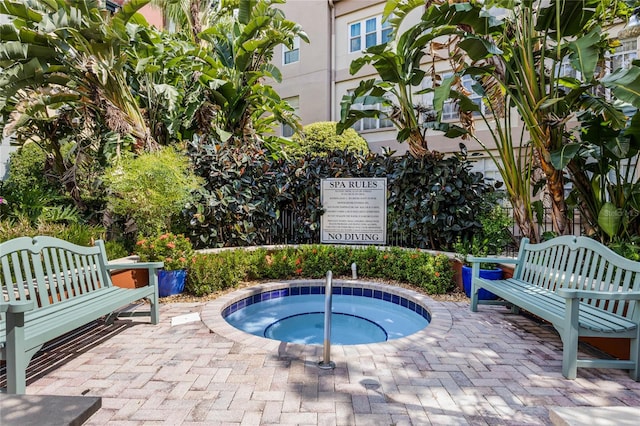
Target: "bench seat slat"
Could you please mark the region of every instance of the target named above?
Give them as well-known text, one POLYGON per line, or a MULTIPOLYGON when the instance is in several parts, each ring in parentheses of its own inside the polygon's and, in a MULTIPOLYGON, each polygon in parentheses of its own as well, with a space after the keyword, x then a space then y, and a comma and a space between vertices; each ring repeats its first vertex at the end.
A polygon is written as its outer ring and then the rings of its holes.
MULTIPOLYGON (((127 289, 115 287, 109 287, 101 290, 54 305, 50 305, 50 309, 36 309, 25 314, 25 349, 29 350, 40 347, 44 343, 58 336, 62 335, 98 318, 109 314, 138 300, 148 297, 154 291, 147 288, 127 289)), ((0 322, 0 341, 4 341, 6 331, 4 322, 0 322)), ((5 358, 0 350, 0 360, 5 358)))
MULTIPOLYGON (((519 306, 554 324, 560 325, 564 319, 565 307, 565 299, 558 295, 522 281, 513 279, 493 281, 480 279, 478 282, 480 286, 498 295, 503 294, 505 299, 512 301, 519 306), (523 304, 527 305, 529 309, 526 308, 523 304)), ((615 314, 595 308, 586 304, 581 304, 579 320, 580 326, 592 330, 607 333, 613 333, 634 330, 638 327, 635 323, 615 314)))
MULTIPOLYGON (((149 290, 144 288, 130 289, 112 287, 70 300, 64 304, 54 305, 51 309, 30 311, 25 316, 25 337, 24 344, 26 350, 37 349, 44 343, 56 337, 71 331, 100 317, 111 313, 138 300, 149 296, 149 290)), ((5 330, 0 330, 0 336, 4 337, 5 330)))

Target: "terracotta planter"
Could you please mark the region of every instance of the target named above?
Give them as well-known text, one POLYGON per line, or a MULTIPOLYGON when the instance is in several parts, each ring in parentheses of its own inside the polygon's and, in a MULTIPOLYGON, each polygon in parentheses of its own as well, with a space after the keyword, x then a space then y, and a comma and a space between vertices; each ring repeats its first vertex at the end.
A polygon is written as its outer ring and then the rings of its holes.
POLYGON ((500 269, 502 269, 503 273, 502 279, 508 279, 513 277, 514 270, 514 266, 512 265, 499 265, 500 269))
POLYGON ((458 259, 453 258, 455 259, 450 259, 451 266, 453 270, 453 280, 455 281, 456 285, 460 292, 464 292, 464 288, 462 278, 462 269, 463 263, 458 259))
POLYGON ((618 338, 585 337, 580 337, 579 341, 586 343, 618 359, 629 359, 630 355, 630 339, 618 338))
POLYGON ((119 287, 126 288, 137 288, 146 286, 149 282, 149 270, 145 268, 143 269, 129 269, 114 271, 111 272, 111 278, 114 285, 119 287))

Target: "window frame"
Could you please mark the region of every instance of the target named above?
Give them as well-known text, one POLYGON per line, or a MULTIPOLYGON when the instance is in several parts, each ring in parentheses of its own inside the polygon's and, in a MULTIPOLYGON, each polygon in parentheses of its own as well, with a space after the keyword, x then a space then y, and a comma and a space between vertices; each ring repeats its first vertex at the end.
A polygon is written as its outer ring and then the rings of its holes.
MULTIPOLYGON (((295 114, 299 115, 300 101, 300 95, 295 95, 297 96, 293 96, 283 99, 283 100, 289 103, 289 104, 293 109, 295 114)), ((287 138, 291 138, 295 133, 295 129, 292 127, 284 123, 281 123, 280 129, 282 137, 287 138)))
POLYGON ((390 37, 392 30, 390 23, 390 17, 383 21, 382 18, 382 13, 378 15, 370 16, 356 21, 350 22, 347 27, 348 37, 348 52, 349 54, 361 52, 372 46, 379 45, 388 41, 390 37), (372 35, 375 34, 375 44, 368 44, 368 36, 372 35), (374 26, 373 30, 368 31, 367 24, 373 20, 374 26), (354 48, 354 44, 357 40, 357 48, 354 48), (357 31, 353 30, 357 27, 357 31))
MULTIPOLYGON (((370 117, 362 118, 352 125, 352 128, 358 132, 363 132, 384 131, 395 128, 393 122, 389 119, 387 114, 387 117, 380 117, 376 118, 370 117)), ((375 109, 382 111, 391 111, 392 107, 387 107, 383 109, 383 105, 380 103, 368 105, 365 105, 361 103, 352 104, 351 108, 358 110, 375 109)), ((353 93, 353 89, 348 91, 348 93, 353 93)))
POLYGON ((293 42, 293 49, 289 49, 286 45, 283 45, 282 52, 282 62, 283 66, 292 64, 300 62, 300 40, 299 36, 295 36, 293 42), (287 62, 287 54, 293 53, 297 51, 297 55, 296 59, 289 62, 287 62))

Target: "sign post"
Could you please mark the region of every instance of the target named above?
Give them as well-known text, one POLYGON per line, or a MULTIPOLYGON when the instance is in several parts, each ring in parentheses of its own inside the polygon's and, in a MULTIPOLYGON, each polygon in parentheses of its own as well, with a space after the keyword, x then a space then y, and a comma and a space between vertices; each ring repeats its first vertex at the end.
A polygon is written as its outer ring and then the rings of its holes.
POLYGON ((387 178, 333 178, 321 180, 321 202, 324 212, 321 218, 321 243, 340 244, 369 244, 386 245, 387 215, 387 178))

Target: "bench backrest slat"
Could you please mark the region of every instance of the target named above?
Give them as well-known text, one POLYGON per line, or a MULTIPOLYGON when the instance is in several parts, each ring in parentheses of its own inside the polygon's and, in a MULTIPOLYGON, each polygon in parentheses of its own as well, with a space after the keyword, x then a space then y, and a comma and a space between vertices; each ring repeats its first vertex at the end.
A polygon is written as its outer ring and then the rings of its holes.
POLYGON ((46 284, 49 290, 51 298, 54 302, 59 300, 59 292, 58 283, 54 275, 49 254, 49 250, 44 247, 39 254, 43 262, 43 267, 44 277, 46 277, 46 284))
MULTIPOLYGON (((20 263, 20 258, 17 253, 11 253, 11 265, 15 265, 14 269, 16 276, 18 282, 24 282, 24 279, 22 277, 22 269, 20 263)), ((33 283, 29 283, 26 289, 24 286, 18 287, 18 294, 21 299, 23 299, 26 297, 26 293, 33 290, 33 283)))
POLYGON ((53 237, 21 237, 0 244, 0 287, 2 300, 9 301, 34 300, 38 306, 45 306, 76 297, 112 285, 110 277, 106 268, 107 262, 103 245, 99 241, 95 247, 78 246, 53 237))
MULTIPOLYGON (((74 264, 73 259, 73 255, 69 251, 65 251, 61 253, 61 259, 64 270, 69 271, 78 271, 74 264)), ((76 273, 69 273, 69 287, 73 294, 81 294, 78 285, 78 279, 76 273)))
MULTIPOLYGON (((514 277, 543 288, 555 291, 559 288, 569 288, 594 291, 617 292, 640 291, 640 262, 634 262, 619 255, 600 243, 587 237, 562 236, 539 244, 531 244, 527 239, 523 240, 519 254, 519 262, 514 273, 514 277)), ((636 301, 618 302, 602 299, 582 300, 582 302, 612 313, 635 320, 640 319, 640 309, 636 301)))

